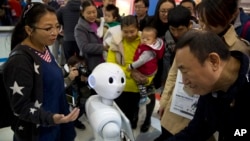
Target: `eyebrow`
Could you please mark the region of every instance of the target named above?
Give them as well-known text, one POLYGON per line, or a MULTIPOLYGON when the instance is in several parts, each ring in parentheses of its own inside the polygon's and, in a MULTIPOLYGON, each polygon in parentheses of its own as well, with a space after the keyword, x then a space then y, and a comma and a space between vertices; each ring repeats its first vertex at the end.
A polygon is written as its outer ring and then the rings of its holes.
POLYGON ((181 65, 177 67, 178 69, 183 70, 185 68, 183 67, 185 66, 181 65))

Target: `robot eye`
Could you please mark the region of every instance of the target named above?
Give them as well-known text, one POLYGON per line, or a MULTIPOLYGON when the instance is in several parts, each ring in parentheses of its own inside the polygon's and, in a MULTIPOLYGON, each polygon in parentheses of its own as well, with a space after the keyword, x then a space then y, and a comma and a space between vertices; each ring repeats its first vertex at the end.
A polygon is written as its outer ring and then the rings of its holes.
POLYGON ((113 82, 114 81, 112 77, 109 77, 109 83, 112 84, 113 82))
POLYGON ((124 83, 125 82, 123 76, 121 79, 121 83, 124 83))

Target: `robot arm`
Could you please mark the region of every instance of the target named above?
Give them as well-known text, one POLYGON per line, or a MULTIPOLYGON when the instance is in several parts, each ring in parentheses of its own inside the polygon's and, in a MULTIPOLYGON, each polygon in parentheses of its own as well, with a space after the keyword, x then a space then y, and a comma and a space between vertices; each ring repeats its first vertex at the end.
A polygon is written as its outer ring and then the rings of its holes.
POLYGON ((120 139, 120 128, 122 128, 115 123, 113 122, 109 122, 111 123, 107 123, 103 128, 102 132, 102 136, 104 140, 105 141, 119 141, 120 139))
POLYGON ((97 95, 93 95, 87 100, 86 105, 86 113, 88 117, 90 124, 92 127, 96 135, 96 141, 120 141, 120 135, 121 127, 122 123, 120 113, 112 106, 102 103, 101 97, 97 95))

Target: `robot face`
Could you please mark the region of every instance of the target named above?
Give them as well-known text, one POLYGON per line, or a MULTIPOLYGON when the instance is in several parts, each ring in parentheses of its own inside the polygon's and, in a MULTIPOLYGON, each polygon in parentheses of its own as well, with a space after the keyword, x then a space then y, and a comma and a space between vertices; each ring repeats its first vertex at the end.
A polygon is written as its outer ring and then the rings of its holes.
POLYGON ((122 92, 125 86, 126 80, 125 75, 122 69, 116 64, 112 63, 109 63, 105 62, 107 63, 102 63, 97 66, 93 71, 89 77, 88 80, 88 82, 91 88, 93 88, 97 93, 99 95, 105 98, 110 99, 114 99, 118 97, 122 92))

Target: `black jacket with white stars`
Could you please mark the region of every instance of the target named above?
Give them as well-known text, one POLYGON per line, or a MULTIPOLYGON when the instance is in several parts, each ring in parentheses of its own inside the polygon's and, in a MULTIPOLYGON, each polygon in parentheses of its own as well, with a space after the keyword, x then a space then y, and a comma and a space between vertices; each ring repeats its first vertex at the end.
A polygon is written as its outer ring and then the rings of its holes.
POLYGON ((5 88, 10 99, 10 104, 12 109, 15 116, 15 119, 12 124, 11 127, 15 135, 19 140, 26 141, 48 140, 53 141, 73 141, 76 134, 74 128, 73 123, 63 124, 58 125, 54 123, 53 118, 53 114, 57 113, 67 115, 69 112, 69 108, 66 99, 65 95, 60 91, 62 82, 62 91, 64 91, 63 76, 60 69, 57 65, 55 61, 48 48, 46 48, 46 53, 42 54, 37 52, 33 49, 27 46, 21 45, 17 45, 7 61, 4 66, 4 71, 3 73, 5 88), (43 58, 50 58, 48 62, 40 56, 48 56, 43 58), (50 90, 56 86, 60 86, 59 87, 54 88, 58 90, 50 90), (47 86, 47 82, 50 85, 55 85, 53 86, 47 86), (48 82, 49 79, 54 82, 48 82), (63 81, 57 83, 58 80, 63 81), (53 70, 53 72, 49 71, 53 70))

